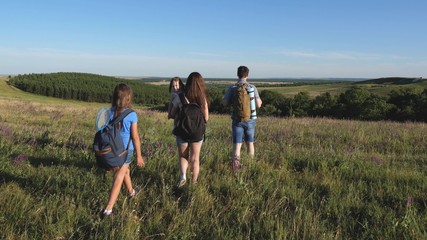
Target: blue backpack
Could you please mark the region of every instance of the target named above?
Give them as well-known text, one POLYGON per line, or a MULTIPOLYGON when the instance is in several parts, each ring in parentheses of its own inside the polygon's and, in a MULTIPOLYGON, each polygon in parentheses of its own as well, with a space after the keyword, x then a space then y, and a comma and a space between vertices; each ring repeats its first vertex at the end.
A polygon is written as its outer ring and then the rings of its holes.
POLYGON ((124 145, 122 137, 120 133, 121 129, 115 126, 120 122, 129 114, 134 111, 130 109, 126 109, 118 116, 113 119, 111 119, 104 129, 97 131, 94 138, 93 149, 94 150, 97 164, 97 166, 103 169, 108 170, 117 167, 121 167, 127 159, 129 146, 131 139, 130 137, 126 148, 124 145))

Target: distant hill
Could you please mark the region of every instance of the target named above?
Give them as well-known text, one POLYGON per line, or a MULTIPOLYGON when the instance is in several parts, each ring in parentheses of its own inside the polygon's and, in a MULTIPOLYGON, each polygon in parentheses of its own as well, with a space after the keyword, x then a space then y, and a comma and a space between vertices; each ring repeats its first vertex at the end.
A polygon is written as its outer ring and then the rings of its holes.
POLYGON ((170 96, 166 87, 143 83, 140 81, 86 73, 68 72, 57 72, 59 73, 35 74, 27 74, 15 76, 9 79, 8 83, 13 86, 24 91, 36 94, 66 99, 71 99, 90 102, 110 103, 112 98, 112 94, 115 87, 118 83, 125 83, 132 87, 134 97, 133 101, 137 104, 147 105, 162 106, 168 103, 170 96))
POLYGON ((362 81, 357 82, 357 84, 385 84, 400 85, 404 85, 418 82, 427 81, 421 77, 417 78, 396 77, 384 77, 386 78, 381 78, 373 79, 362 81))

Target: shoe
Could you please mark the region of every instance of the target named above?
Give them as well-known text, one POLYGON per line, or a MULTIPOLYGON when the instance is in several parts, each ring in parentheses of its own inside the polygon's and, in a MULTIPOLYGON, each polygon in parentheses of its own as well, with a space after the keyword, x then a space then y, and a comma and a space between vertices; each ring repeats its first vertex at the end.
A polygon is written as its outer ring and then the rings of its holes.
POLYGON ((99 213, 99 214, 101 218, 102 219, 106 218, 112 215, 112 210, 101 210, 99 213))
POLYGON ((234 159, 232 162, 231 167, 233 171, 235 171, 241 168, 241 165, 239 160, 238 159, 234 159))
POLYGON ((139 194, 140 193, 140 189, 137 187, 135 188, 134 188, 132 193, 129 194, 129 197, 132 198, 139 194))
POLYGON ((186 182, 186 179, 180 179, 176 185, 177 188, 181 188, 185 186, 186 182))

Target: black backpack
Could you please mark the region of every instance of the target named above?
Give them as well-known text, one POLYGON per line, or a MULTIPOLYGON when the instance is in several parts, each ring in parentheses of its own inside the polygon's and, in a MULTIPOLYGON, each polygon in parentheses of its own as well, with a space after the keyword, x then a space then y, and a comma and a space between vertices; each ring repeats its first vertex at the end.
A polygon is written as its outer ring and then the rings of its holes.
POLYGON ((120 133, 121 129, 115 126, 120 122, 129 114, 134 111, 131 109, 125 109, 120 115, 109 121, 109 122, 104 129, 97 131, 94 138, 93 149, 94 150, 97 164, 98 167, 108 170, 117 167, 121 167, 127 159, 129 146, 131 139, 130 137, 127 147, 124 146, 122 137, 120 133))
POLYGON ((190 143, 194 142, 198 142, 204 140, 204 136, 206 128, 206 123, 203 114, 199 105, 195 103, 187 103, 187 102, 183 93, 180 93, 179 96, 182 106, 179 111, 178 116, 177 125, 173 130, 173 134, 180 137, 185 141, 190 143))

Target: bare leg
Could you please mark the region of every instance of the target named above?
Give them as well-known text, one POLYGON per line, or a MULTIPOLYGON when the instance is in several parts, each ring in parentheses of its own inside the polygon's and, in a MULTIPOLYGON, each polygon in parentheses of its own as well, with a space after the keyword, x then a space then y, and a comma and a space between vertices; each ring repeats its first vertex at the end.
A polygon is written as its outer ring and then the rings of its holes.
POLYGON ((200 165, 199 160, 200 158, 200 154, 202 143, 191 143, 190 162, 193 173, 192 174, 192 181, 193 183, 197 182, 198 177, 199 173, 199 169, 200 165))
POLYGON ((130 176, 130 167, 128 164, 128 168, 125 174, 124 178, 124 182, 127 189, 129 193, 132 193, 134 189, 133 190, 132 182, 130 176))
POLYGON ((111 190, 109 199, 107 205, 105 209, 108 210, 112 210, 120 192, 126 173, 129 169, 129 165, 123 165, 120 169, 115 172, 114 180, 113 185, 111 190))
POLYGON ((254 143, 252 142, 248 142, 247 145, 247 151, 250 157, 253 158, 255 154, 254 143))
POLYGON ((242 143, 237 143, 233 144, 233 159, 237 159, 235 158, 239 159, 240 157, 242 143))
POLYGON ((187 145, 180 145, 179 147, 178 145, 179 159, 180 170, 181 180, 186 173, 188 166, 189 163, 188 162, 189 146, 187 145))

